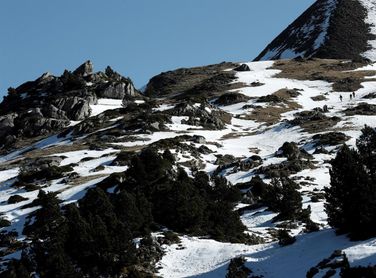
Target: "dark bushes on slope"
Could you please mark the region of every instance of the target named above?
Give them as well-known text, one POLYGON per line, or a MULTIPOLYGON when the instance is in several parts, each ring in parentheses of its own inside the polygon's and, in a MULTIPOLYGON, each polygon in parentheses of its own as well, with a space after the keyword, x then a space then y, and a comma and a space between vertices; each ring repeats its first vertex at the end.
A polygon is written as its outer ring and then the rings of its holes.
POLYGON ((173 157, 169 151, 162 154, 148 148, 132 158, 129 169, 119 177, 107 179, 95 188, 89 189, 84 197, 75 204, 70 204, 61 208, 55 193, 47 193, 40 191, 38 198, 30 205, 42 207, 33 214, 32 221, 25 226, 24 232, 30 241, 27 248, 23 250, 21 261, 12 261, 2 277, 28 277, 32 273, 37 273, 39 277, 142 277, 155 271, 153 267, 162 255, 162 251, 150 237, 150 230, 158 230, 164 226, 174 231, 196 235, 208 235, 217 240, 236 242, 245 242, 250 239, 244 232, 245 228, 241 222, 238 213, 234 211, 234 205, 241 197, 238 189, 232 187, 223 179, 218 178, 209 183, 209 177, 204 173, 198 172, 194 178, 188 176, 184 170, 175 167, 173 157), (132 240, 137 237, 142 237, 141 245, 137 250, 132 240), (117 187, 114 193, 109 193, 104 190, 110 187, 117 187))

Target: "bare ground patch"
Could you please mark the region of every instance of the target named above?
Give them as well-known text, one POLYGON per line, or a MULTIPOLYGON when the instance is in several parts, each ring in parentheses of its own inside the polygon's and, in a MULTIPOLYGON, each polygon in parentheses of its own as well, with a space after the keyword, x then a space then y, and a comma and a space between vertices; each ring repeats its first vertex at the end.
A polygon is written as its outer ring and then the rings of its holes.
POLYGON ((253 109, 250 113, 243 116, 242 118, 248 120, 252 120, 258 122, 265 123, 269 125, 275 124, 281 120, 281 115, 288 112, 302 108, 301 105, 294 101, 293 100, 294 97, 298 96, 299 93, 295 90, 282 89, 270 95, 271 99, 276 99, 279 101, 278 103, 271 101, 268 106, 264 107, 257 107, 253 109))
POLYGON ((363 82, 376 81, 376 79, 364 79, 367 77, 376 75, 376 71, 369 70, 355 71, 351 71, 366 65, 363 63, 358 63, 341 60, 323 59, 308 59, 303 61, 287 60, 277 61, 272 67, 273 69, 277 69, 282 71, 275 77, 302 80, 324 80, 333 83, 333 91, 338 91, 351 92, 362 88, 361 83, 363 82))

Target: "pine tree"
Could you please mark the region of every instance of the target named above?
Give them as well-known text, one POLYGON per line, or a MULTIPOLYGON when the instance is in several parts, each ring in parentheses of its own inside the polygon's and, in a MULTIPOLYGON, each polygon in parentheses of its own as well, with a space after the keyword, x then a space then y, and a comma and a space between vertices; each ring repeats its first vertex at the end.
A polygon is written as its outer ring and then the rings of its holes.
MULTIPOLYGON (((332 162, 332 168, 330 172, 331 178, 331 186, 326 189, 326 202, 325 206, 328 217, 329 224, 335 228, 338 233, 349 233, 353 239, 361 239, 371 237, 376 235, 376 185, 373 178, 374 173, 370 171, 374 166, 370 156, 365 157, 355 150, 351 149, 344 145, 332 162)), ((358 142, 362 153, 367 152, 369 146, 373 141, 365 140, 369 136, 363 136, 358 142)))

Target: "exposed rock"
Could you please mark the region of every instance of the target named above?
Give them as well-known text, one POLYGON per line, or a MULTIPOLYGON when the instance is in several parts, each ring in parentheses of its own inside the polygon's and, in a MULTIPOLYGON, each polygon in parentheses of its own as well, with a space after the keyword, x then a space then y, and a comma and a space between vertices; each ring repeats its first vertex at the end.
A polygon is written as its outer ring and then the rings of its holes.
POLYGON ((23 197, 19 195, 13 195, 11 196, 10 196, 7 202, 9 204, 13 204, 18 203, 29 199, 24 197, 23 197))
POLYGON ((248 65, 247 64, 243 64, 239 66, 234 69, 234 71, 242 72, 249 71, 250 71, 250 69, 248 65))
MULTIPOLYGON (((66 111, 67 116, 72 120, 76 121, 83 120, 88 117, 89 117, 91 113, 90 103, 91 102, 79 97, 74 96, 72 97, 63 97, 54 101, 55 106, 61 110, 66 111)), ((94 102, 95 97, 94 99, 94 96, 92 100, 94 102)))
POLYGON ((224 129, 225 125, 231 123, 231 115, 225 111, 217 109, 216 107, 208 104, 203 103, 199 104, 184 103, 180 103, 171 109, 164 112, 174 116, 187 116, 190 118, 187 120, 183 120, 181 123, 196 126, 202 126, 208 129, 224 129))
POLYGON ((192 141, 195 143, 200 144, 205 144, 206 142, 206 138, 204 136, 195 135, 192 137, 192 141))
POLYGON ((336 81, 333 85, 333 90, 337 92, 353 92, 358 90, 363 87, 361 84, 362 80, 358 78, 348 77, 336 81))
POLYGON ((58 108, 54 105, 52 104, 48 104, 42 108, 43 114, 45 117, 59 119, 64 119, 68 120, 68 118, 66 112, 58 108))
POLYGON ((362 98, 367 99, 375 99, 376 97, 376 93, 370 93, 366 95, 362 98))
POLYGON ((323 95, 318 95, 310 98, 314 101, 324 101, 328 99, 323 95))
POLYGON ((225 155, 216 155, 217 158, 214 164, 217 165, 222 166, 234 163, 235 161, 236 163, 236 158, 232 155, 227 154, 225 155))
POLYGON ((272 94, 270 95, 262 96, 258 98, 257 102, 270 102, 279 103, 283 101, 284 100, 276 95, 272 94))
POLYGON ((311 132, 316 132, 321 131, 333 126, 339 122, 341 118, 337 117, 328 117, 320 110, 322 109, 314 109, 316 110, 304 111, 295 114, 295 118, 292 120, 288 121, 289 124, 294 126, 298 125, 305 129, 306 131, 311 132))
POLYGON ((242 102, 247 102, 249 99, 250 98, 244 95, 245 94, 230 92, 232 93, 226 93, 220 96, 214 103, 217 105, 222 105, 227 106, 225 105, 230 105, 242 102))
POLYGON ((215 164, 220 164, 214 172, 213 175, 217 175, 221 173, 222 171, 231 169, 229 173, 236 173, 240 171, 248 171, 261 165, 262 165, 263 162, 260 156, 253 156, 246 159, 241 160, 239 159, 233 159, 233 156, 230 156, 226 155, 224 156, 218 156, 217 161, 216 160, 215 164))
POLYGON ((15 125, 12 131, 13 135, 17 137, 34 137, 43 135, 47 135, 53 131, 58 131, 64 128, 70 124, 70 120, 48 118, 44 117, 40 111, 36 110, 29 110, 29 112, 20 114, 14 121, 15 125))
POLYGON ((323 146, 319 146, 315 149, 314 154, 329 154, 329 153, 323 146))
MULTIPOLYGON (((311 6, 268 45, 258 56, 255 60, 272 60, 290 58, 302 56, 301 58, 314 57, 332 59, 363 59, 362 54, 370 48, 368 41, 375 38, 370 32, 370 25, 366 23, 367 11, 360 1, 346 0, 335 1, 323 0, 313 2, 311 6), (321 38, 324 33, 325 37, 321 38), (325 22, 329 22, 328 26, 325 22), (327 30, 323 29, 327 27, 327 30)), ((305 62, 302 58, 300 62, 305 62)))
POLYGON ((1 138, 7 135, 11 134, 12 130, 14 127, 14 123, 15 117, 16 119, 18 115, 16 113, 12 113, 2 116, 0 116, 0 138, 1 138))
POLYGON ((53 166, 59 167, 61 162, 64 158, 56 156, 51 156, 49 157, 44 157, 32 159, 25 159, 22 165, 22 170, 25 172, 35 172, 40 171, 44 169, 47 169, 53 166))
POLYGON ((93 72, 93 65, 91 61, 89 60, 88 60, 77 68, 73 73, 73 74, 82 76, 86 76, 92 74, 93 72))
POLYGON ((127 96, 132 98, 141 96, 134 87, 132 81, 115 72, 109 67, 106 68, 106 72, 93 73, 93 66, 91 62, 87 61, 75 70, 73 73, 67 70, 59 77, 46 73, 34 81, 26 82, 15 89, 11 88, 8 90, 8 94, 0 104, 0 149, 10 149, 18 138, 32 138, 42 136, 46 136, 52 133, 61 131, 69 125, 71 121, 81 121, 86 119, 91 116, 91 105, 97 104, 97 97, 107 97, 111 98, 122 99, 127 96))
POLYGON ((106 84, 105 88, 102 88, 104 89, 98 91, 98 96, 103 98, 122 99, 126 96, 136 97, 136 91, 132 83, 121 82, 119 83, 114 83, 106 84))
POLYGON ((350 139, 350 137, 340 132, 328 132, 330 133, 319 134, 315 135, 312 137, 316 146, 326 146, 324 145, 333 146, 343 144, 348 140, 350 139))
POLYGON ((293 174, 295 174, 305 169, 314 168, 314 166, 312 162, 308 160, 302 160, 297 159, 293 160, 288 160, 283 162, 279 164, 274 164, 267 166, 263 166, 258 169, 257 169, 256 173, 265 175, 266 178, 284 177, 288 177, 293 174))
POLYGON ((376 115, 376 105, 372 104, 364 103, 360 103, 359 105, 355 107, 349 108, 344 111, 347 116, 360 115, 376 115))
POLYGON ((285 142, 281 148, 276 152, 276 156, 279 157, 285 157, 289 160, 301 159, 302 158, 309 159, 313 157, 303 149, 299 149, 298 145, 296 143, 292 142, 285 142))

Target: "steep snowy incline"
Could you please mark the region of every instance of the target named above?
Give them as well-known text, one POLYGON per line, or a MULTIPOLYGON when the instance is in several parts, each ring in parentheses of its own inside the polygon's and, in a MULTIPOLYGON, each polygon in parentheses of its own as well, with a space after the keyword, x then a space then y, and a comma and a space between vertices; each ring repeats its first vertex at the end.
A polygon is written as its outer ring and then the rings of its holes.
POLYGON ((329 25, 330 18, 337 4, 337 0, 320 0, 315 3, 296 20, 273 41, 266 48, 255 60, 264 60, 287 59, 299 56, 311 56, 324 42, 326 38, 329 25))
POLYGON ((346 59, 359 60, 364 57, 376 62, 375 46, 376 48, 376 29, 375 25, 376 19, 375 4, 375 0, 318 0, 279 35, 257 56, 255 60, 269 60, 288 59, 295 58, 300 56, 305 58, 312 57, 327 59, 346 59))
MULTIPOLYGON (((375 37, 376 35, 376 1, 374 0, 359 0, 361 3, 367 10, 368 16, 367 14, 366 23, 370 24, 371 32, 375 37)), ((368 41, 369 44, 371 48, 362 55, 372 61, 376 61, 376 37, 372 38, 374 39, 368 41)))

